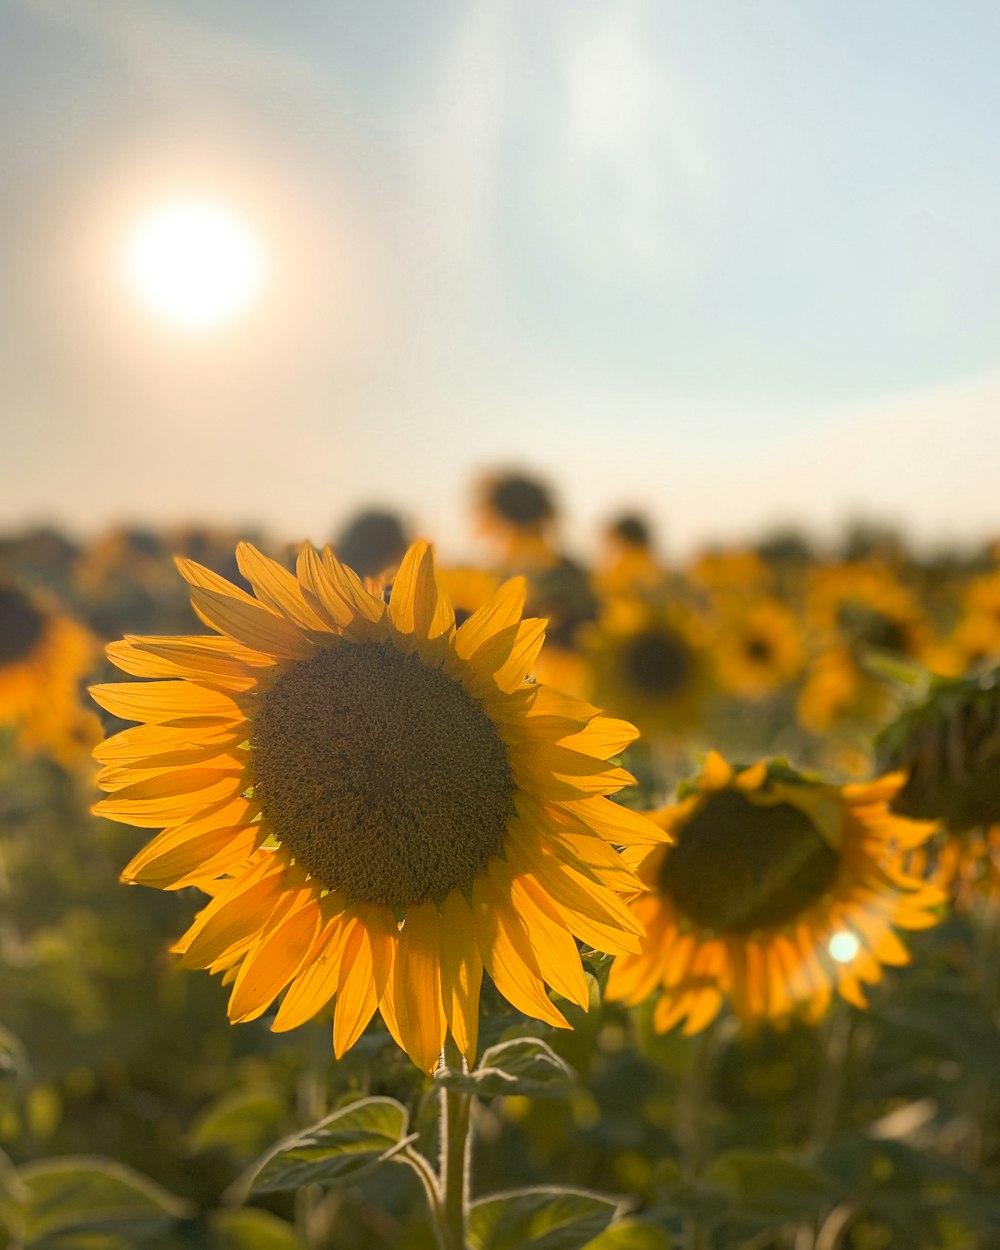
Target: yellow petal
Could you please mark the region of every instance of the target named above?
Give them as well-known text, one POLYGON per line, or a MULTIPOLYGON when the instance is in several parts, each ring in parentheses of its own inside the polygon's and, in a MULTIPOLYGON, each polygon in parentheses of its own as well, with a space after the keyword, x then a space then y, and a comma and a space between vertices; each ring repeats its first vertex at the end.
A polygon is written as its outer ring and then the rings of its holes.
POLYGON ((240 542, 236 550, 237 562, 241 572, 251 585, 258 600, 276 612, 292 621, 302 629, 312 631, 325 631, 326 623, 314 609, 304 599, 300 585, 294 576, 279 564, 265 556, 249 543, 240 542))
POLYGON ((548 622, 543 619, 528 618, 521 623, 513 646, 508 657, 495 673, 494 678, 497 686, 503 691, 512 692, 522 684, 533 670, 545 639, 545 632, 548 622))
POLYGON ((587 724, 585 728, 572 735, 561 738, 558 745, 604 760, 619 754, 640 737, 636 727, 625 721, 602 716, 597 716, 587 724))
POLYGON ((554 803, 554 807, 570 820, 579 824, 584 832, 595 832, 607 841, 618 846, 640 846, 662 844, 667 838, 664 831, 645 815, 627 808, 602 796, 594 796, 578 801, 554 803))
POLYGON ((255 1019, 262 1014, 296 974, 314 942, 320 926, 321 914, 318 905, 312 904, 295 910, 265 939, 260 941, 245 957, 235 982, 228 1006, 229 1020, 234 1023, 255 1019))
POLYGON ((294 977, 271 1025, 272 1031, 279 1032, 295 1028, 312 1018, 330 1002, 337 990, 341 961, 346 941, 351 929, 342 914, 328 920, 316 938, 299 971, 294 977))
POLYGON ((105 710, 121 719, 168 725, 191 724, 208 725, 240 722, 245 718, 241 706, 227 695, 181 680, 169 681, 123 682, 94 685, 89 688, 91 696, 105 710))
POLYGON ((93 754, 98 762, 108 765, 140 761, 152 763, 163 755, 176 755, 178 762, 193 762, 238 745, 245 736, 245 728, 214 727, 198 729, 185 726, 173 727, 154 725, 135 725, 112 736, 95 748, 93 754))
POLYGON ((600 950, 615 953, 639 950, 642 926, 625 904, 611 890, 588 881, 554 856, 544 851, 518 821, 512 821, 508 837, 507 858, 516 872, 532 874, 555 903, 573 933, 600 950))
POLYGON ((481 607, 474 612, 456 631, 454 642, 456 652, 464 659, 468 659, 491 638, 508 628, 517 625, 523 612, 526 589, 526 583, 524 577, 514 577, 502 584, 481 607))
POLYGON ((446 593, 440 585, 435 571, 432 548, 422 540, 411 544, 394 578, 388 611, 393 624, 400 633, 425 638, 435 638, 454 626, 454 613, 446 593))
POLYGON ((441 980, 441 918, 433 900, 408 908, 400 935, 393 973, 393 1001, 397 1025, 407 1054, 421 1070, 430 1074, 437 1066, 444 1040, 445 1026, 441 980))
POLYGON ((125 787, 95 804, 90 810, 95 814, 117 822, 148 828, 162 828, 221 806, 240 792, 244 785, 242 773, 229 774, 193 768, 179 770, 125 787), (180 785, 202 788, 177 792, 180 785))
POLYGON ((378 1004, 373 975, 372 948, 365 925, 355 918, 347 936, 340 963, 339 983, 334 1016, 333 1041, 335 1055, 339 1059, 357 1041, 367 1026, 378 1004))
POLYGON ((325 546, 322 553, 322 564, 328 579, 327 583, 340 601, 348 606, 353 617, 358 617, 372 623, 379 623, 386 615, 386 606, 381 596, 366 589, 357 574, 348 566, 340 562, 330 547, 325 546))
POLYGON ((185 966, 193 968, 206 967, 222 958, 247 949, 254 940, 279 901, 281 890, 282 865, 276 860, 259 864, 243 878, 234 882, 202 910, 189 930, 173 948, 182 954, 185 966))
POLYGON ((450 1031, 471 1069, 475 1063, 478 1035, 480 994, 483 966, 475 936, 472 913, 461 892, 451 891, 442 907, 442 928, 447 937, 441 947, 441 972, 442 994, 446 1020, 450 1031))
POLYGON ((564 1016, 549 1000, 537 963, 531 955, 530 948, 509 898, 495 890, 488 876, 484 875, 476 879, 473 888, 472 908, 477 942, 483 963, 501 994, 515 1007, 525 1014, 542 1020, 556 1027, 570 1027, 564 1016), (527 958, 521 954, 521 950, 527 950, 527 958))
POLYGON ((127 883, 136 883, 166 889, 178 888, 192 875, 210 876, 216 875, 242 862, 256 847, 263 835, 260 825, 229 826, 224 824, 210 831, 198 830, 192 834, 186 825, 165 829, 135 856, 122 872, 121 879, 127 883))
POLYGON ((237 659, 219 647, 204 644, 220 644, 229 650, 238 646, 230 639, 207 636, 203 638, 168 638, 160 640, 129 638, 108 645, 105 652, 115 665, 126 673, 139 677, 188 678, 218 689, 238 691, 248 690, 257 683, 260 667, 274 664, 273 657, 262 657, 264 663, 253 667, 237 659))
POLYGON ((716 790, 724 788, 728 785, 732 777, 732 770, 730 766, 718 752, 713 750, 708 752, 704 763, 701 782, 703 790, 716 790))
POLYGON ((530 876, 513 877, 511 884, 511 901, 530 936, 531 949, 543 978, 555 991, 585 1010, 589 1008, 589 993, 577 945, 558 912, 538 885, 530 876))
POLYGON ((282 659, 310 659, 316 650, 296 624, 254 599, 242 601, 217 591, 193 587, 191 591, 191 603, 199 618, 211 627, 246 646, 282 659))

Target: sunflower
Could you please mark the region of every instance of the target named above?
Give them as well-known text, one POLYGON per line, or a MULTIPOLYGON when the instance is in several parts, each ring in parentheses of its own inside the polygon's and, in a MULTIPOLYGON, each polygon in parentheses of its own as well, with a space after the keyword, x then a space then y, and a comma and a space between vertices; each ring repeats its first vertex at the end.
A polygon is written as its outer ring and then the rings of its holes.
POLYGON ((679 803, 652 816, 674 840, 645 852, 626 851, 645 887, 631 906, 646 930, 641 951, 617 957, 610 974, 607 996, 638 1004, 658 986, 663 990, 654 1010, 654 1027, 663 1032, 684 1020, 684 1033, 695 1033, 713 1021, 727 996, 742 1022, 783 1018, 796 1009, 815 1020, 827 1009, 833 988, 858 1007, 867 1005, 861 985, 879 982, 886 964, 905 964, 909 957, 894 928, 917 929, 936 923, 932 909, 943 897, 935 887, 905 872, 902 855, 928 838, 934 826, 893 815, 887 805, 903 784, 902 773, 865 784, 838 787, 810 779, 773 760, 738 772, 712 752, 697 785, 679 803))
POLYGON ((31 596, 11 584, 0 584, 0 723, 15 727, 18 747, 28 753, 43 752, 67 768, 86 756, 101 735, 97 715, 81 706, 81 682, 97 657, 97 643, 85 628, 37 596, 31 596))
POLYGON ((906 769, 906 784, 893 799, 893 808, 906 815, 939 821, 942 827, 936 837, 920 850, 917 867, 928 872, 963 908, 978 896, 1000 901, 1000 667, 980 674, 956 679, 934 679, 923 701, 904 712, 877 740, 877 754, 881 766, 906 769))
POLYGON ((919 604, 910 592, 883 566, 858 563, 843 563, 812 570, 806 597, 806 614, 820 647, 842 648, 853 653, 862 648, 887 651, 919 659, 928 644, 928 633, 919 604))
POLYGON ((666 573, 653 552, 652 536, 647 522, 639 515, 627 513, 608 523, 603 535, 604 550, 601 566, 593 580, 603 595, 651 592, 663 583, 666 573))
POLYGON ((404 522, 394 511, 369 509, 356 514, 341 530, 334 544, 334 548, 340 561, 350 567, 363 578, 370 576, 390 581, 409 545, 404 522))
POLYGON ((557 558, 552 536, 556 520, 556 509, 550 489, 544 482, 518 471, 506 471, 485 475, 479 483, 477 505, 481 529, 497 548, 502 568, 512 572, 528 572, 549 567, 557 558))
POLYGON ((983 613, 973 613, 962 617, 948 634, 937 644, 929 655, 927 663, 934 673, 954 677, 974 669, 987 666, 1000 660, 1000 618, 983 613))
POLYGON ((639 924, 617 895, 635 880, 613 847, 655 842, 659 830, 606 797, 633 779, 608 761, 636 737, 635 729, 526 679, 543 641, 544 622, 521 619, 523 580, 507 581, 460 628, 423 542, 408 549, 387 602, 332 555, 303 545, 294 576, 244 543, 237 557, 256 599, 191 561, 178 561, 196 611, 218 637, 128 638, 108 648, 111 659, 131 675, 162 680, 98 686, 93 697, 114 714, 145 723, 119 733, 98 748, 106 797, 94 811, 124 822, 163 830, 124 870, 124 880, 166 888, 200 885, 212 898, 176 947, 187 966, 222 972, 233 982, 228 1014, 233 1022, 259 1018, 285 990, 272 1027, 280 1032, 308 1020, 335 998, 333 1044, 338 1057, 354 1043, 378 1008, 390 1033, 421 1069, 433 1071, 448 1030, 470 1062, 475 1057, 482 970, 517 1009, 557 1026, 567 1025, 545 986, 585 1007, 589 997, 574 936, 607 952, 638 949, 639 924))
POLYGON ((669 735, 697 724, 711 685, 707 632, 703 622, 681 605, 656 603, 631 597, 617 597, 608 602, 600 620, 588 636, 587 645, 593 662, 595 699, 604 707, 636 724, 644 735, 669 735))
POLYGON ((796 678, 802 667, 804 656, 802 635, 794 617, 777 599, 766 597, 746 603, 739 599, 723 605, 718 636, 713 652, 720 684, 735 695, 751 699, 765 698, 796 678))
POLYGON ((970 615, 980 615, 988 617, 1000 626, 1000 571, 993 571, 973 579, 966 589, 962 597, 965 612, 970 615))
POLYGON ((749 593, 758 594, 770 588, 773 582, 773 575, 760 555, 752 549, 713 549, 698 554, 687 569, 687 577, 693 585, 717 592, 742 594, 749 593))

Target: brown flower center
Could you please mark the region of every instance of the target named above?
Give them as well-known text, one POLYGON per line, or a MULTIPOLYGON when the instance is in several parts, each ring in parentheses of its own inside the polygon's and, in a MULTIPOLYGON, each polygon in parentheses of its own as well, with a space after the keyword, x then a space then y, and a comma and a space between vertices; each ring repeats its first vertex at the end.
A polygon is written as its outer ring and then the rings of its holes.
POLYGON ((726 789, 709 794, 692 817, 677 830, 678 843, 665 856, 658 885, 690 919, 715 931, 746 932, 786 924, 826 893, 834 880, 839 862, 838 855, 804 813, 787 802, 765 807, 754 804, 736 790, 726 789))
POLYGON ((681 637, 665 630, 641 632, 626 644, 623 660, 626 677, 632 686, 642 694, 652 698, 667 698, 683 690, 693 675, 693 660, 691 650, 681 637))
POLYGON ((888 616, 858 601, 849 600, 842 604, 836 617, 839 630, 857 644, 888 651, 906 653, 911 650, 911 633, 904 622, 888 616))
POLYGON ((289 669, 266 694, 253 732, 255 793, 277 837, 296 860, 327 887, 344 891, 350 899, 402 909, 468 887, 502 848, 516 790, 504 743, 479 702, 461 685, 413 655, 405 656, 389 643, 340 643, 289 669))
POLYGON ((24 594, 10 587, 0 587, 0 665, 11 664, 27 656, 42 636, 45 622, 43 615, 35 609, 24 594))
POLYGON ((756 635, 748 640, 745 647, 747 657, 752 661, 763 665, 769 663, 773 657, 773 649, 770 641, 756 635))

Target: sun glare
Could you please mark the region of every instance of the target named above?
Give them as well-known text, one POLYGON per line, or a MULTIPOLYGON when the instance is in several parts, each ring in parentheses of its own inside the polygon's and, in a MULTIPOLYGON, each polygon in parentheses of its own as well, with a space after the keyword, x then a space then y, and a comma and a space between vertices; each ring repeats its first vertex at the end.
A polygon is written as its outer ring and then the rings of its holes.
POLYGON ((831 956, 835 961, 842 963, 850 963, 858 953, 860 946, 859 940, 853 933, 846 931, 841 931, 834 934, 829 940, 828 949, 831 956))
POLYGON ((250 309, 264 285, 267 266, 263 243, 248 222, 220 202, 191 197, 175 199, 158 205, 139 218, 127 236, 122 255, 124 277, 129 288, 141 305, 161 322, 184 331, 203 332, 224 328, 250 309))

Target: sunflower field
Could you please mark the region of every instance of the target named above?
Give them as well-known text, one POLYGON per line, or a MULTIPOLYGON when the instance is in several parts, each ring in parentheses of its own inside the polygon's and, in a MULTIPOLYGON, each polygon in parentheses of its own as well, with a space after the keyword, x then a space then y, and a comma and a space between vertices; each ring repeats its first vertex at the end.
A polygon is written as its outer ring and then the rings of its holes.
POLYGON ((327 545, 211 529, 117 530, 84 543, 41 529, 0 540, 0 1245, 18 1250, 750 1250, 989 1250, 1000 1235, 1000 549, 918 555, 898 535, 858 526, 824 549, 794 531, 668 563, 643 515, 610 517, 587 558, 566 553, 552 490, 526 472, 502 470, 482 479, 468 535, 415 535, 391 509, 357 515, 327 545), (459 564, 442 553, 469 548, 480 556, 459 564))

